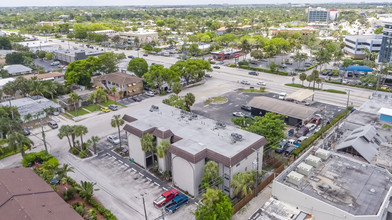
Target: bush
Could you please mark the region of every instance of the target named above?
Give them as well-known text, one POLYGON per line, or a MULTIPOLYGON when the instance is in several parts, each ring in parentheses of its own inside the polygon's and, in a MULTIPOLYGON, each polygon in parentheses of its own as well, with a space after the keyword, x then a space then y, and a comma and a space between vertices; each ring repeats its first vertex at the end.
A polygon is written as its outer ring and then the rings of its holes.
POLYGON ((237 67, 237 65, 235 64, 229 64, 226 66, 231 67, 237 67))
MULTIPOLYGON (((49 160, 52 158, 54 158, 57 162, 58 165, 58 160, 51 155, 46 152, 47 151, 41 150, 43 151, 37 152, 29 153, 25 155, 25 156, 22 160, 22 164, 24 167, 28 167, 31 163, 37 162, 41 163, 49 160)), ((53 160, 52 163, 54 162, 53 160)))
POLYGON ((81 158, 83 158, 87 157, 88 153, 88 150, 86 149, 84 150, 82 150, 79 154, 78 156, 81 158))
POLYGON ((64 190, 63 197, 66 202, 67 201, 74 198, 74 196, 77 191, 75 188, 71 188, 69 189, 65 191, 64 190))
POLYGON ((249 66, 249 62, 245 61, 240 61, 239 60, 238 65, 242 66, 240 65, 249 66))
POLYGON ((117 218, 112 214, 110 210, 108 210, 99 204, 95 199, 92 198, 88 200, 89 204, 91 205, 98 210, 99 213, 103 215, 106 219, 111 220, 116 220, 117 218))

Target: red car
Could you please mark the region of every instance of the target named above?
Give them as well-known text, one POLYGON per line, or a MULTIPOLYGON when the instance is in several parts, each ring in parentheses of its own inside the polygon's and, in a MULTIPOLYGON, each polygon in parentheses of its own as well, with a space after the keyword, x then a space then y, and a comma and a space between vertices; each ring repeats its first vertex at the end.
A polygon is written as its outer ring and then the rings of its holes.
POLYGON ((163 194, 152 203, 157 207, 162 207, 166 205, 169 202, 175 197, 178 195, 178 191, 176 189, 172 189, 162 193, 163 194))
POLYGON ((317 127, 321 122, 321 118, 314 118, 308 123, 313 124, 315 124, 317 127))

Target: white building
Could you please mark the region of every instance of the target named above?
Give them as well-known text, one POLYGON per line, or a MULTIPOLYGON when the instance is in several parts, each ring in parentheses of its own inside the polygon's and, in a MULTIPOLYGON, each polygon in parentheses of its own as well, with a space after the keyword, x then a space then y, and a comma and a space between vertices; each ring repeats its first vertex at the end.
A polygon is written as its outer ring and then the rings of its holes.
POLYGON ((392 198, 392 175, 385 169, 364 163, 336 154, 330 154, 325 161, 320 157, 311 155, 312 149, 311 149, 279 175, 273 182, 272 195, 274 198, 282 202, 287 203, 307 213, 316 220, 384 220, 392 218, 392 205, 390 202, 392 198), (310 175, 304 175, 296 172, 297 168, 301 162, 312 166, 313 170, 310 175), (311 156, 319 158, 322 162, 318 164, 309 164, 309 160, 305 160, 311 156))
POLYGON ((8 72, 11 76, 15 76, 24 74, 31 73, 32 71, 32 69, 23 65, 19 64, 15 64, 11 65, 7 65, 3 67, 3 69, 8 71, 8 72))
POLYGON ((0 78, 0 88, 1 90, 3 86, 9 82, 11 82, 15 81, 15 78, 3 78, 5 79, 0 78))
POLYGON ((219 167, 219 173, 223 180, 223 184, 219 187, 227 194, 233 197, 233 192, 230 185, 234 174, 246 171, 256 170, 257 166, 259 171, 261 171, 263 148, 267 141, 264 137, 230 126, 225 125, 204 117, 190 113, 184 111, 161 103, 157 108, 145 109, 134 114, 130 115, 124 115, 124 120, 128 122, 124 128, 127 134, 130 158, 132 159, 139 165, 146 168, 151 167, 153 162, 152 155, 143 151, 141 145, 141 137, 149 132, 155 137, 158 144, 163 140, 167 140, 171 143, 165 158, 158 158, 158 162, 159 166, 162 171, 171 171, 172 174, 173 184, 192 195, 197 196, 200 192, 201 180, 204 173, 203 169, 205 164, 210 160, 218 163, 219 167))
POLYGON ((137 38, 139 39, 139 43, 143 44, 146 43, 150 43, 153 41, 158 41, 158 33, 154 31, 150 30, 146 31, 142 29, 137 30, 139 31, 133 32, 119 32, 120 38, 125 39, 128 43, 135 42, 133 41, 137 38))
POLYGON ((42 41, 31 41, 27 42, 19 42, 17 43, 23 46, 28 47, 30 51, 34 52, 39 51, 52 52, 57 51, 60 47, 57 43, 42 41))
POLYGON ((364 49, 366 48, 371 52, 380 52, 381 45, 382 41, 382 35, 353 35, 349 36, 345 36, 345 37, 344 41, 346 45, 343 50, 346 53, 351 57, 355 59, 364 59, 365 57, 364 49))

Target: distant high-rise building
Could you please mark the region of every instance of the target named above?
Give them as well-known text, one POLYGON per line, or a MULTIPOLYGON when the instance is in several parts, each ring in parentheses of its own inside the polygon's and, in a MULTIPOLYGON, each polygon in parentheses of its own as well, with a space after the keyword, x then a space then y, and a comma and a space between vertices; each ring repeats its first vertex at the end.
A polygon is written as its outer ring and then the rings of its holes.
POLYGON ((328 10, 324 8, 316 7, 318 8, 313 8, 309 7, 308 10, 308 21, 309 23, 313 23, 328 22, 329 20, 329 10, 328 10))
POLYGON ((378 61, 381 62, 385 62, 390 63, 391 61, 392 43, 392 22, 386 22, 384 25, 383 32, 383 36, 381 45, 379 58, 378 61))

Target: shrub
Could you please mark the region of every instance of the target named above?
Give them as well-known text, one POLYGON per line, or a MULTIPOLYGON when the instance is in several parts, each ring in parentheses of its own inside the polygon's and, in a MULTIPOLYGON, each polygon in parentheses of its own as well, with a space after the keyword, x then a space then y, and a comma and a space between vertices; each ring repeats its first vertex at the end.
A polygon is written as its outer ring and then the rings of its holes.
POLYGON ((237 67, 237 65, 235 64, 229 64, 226 66, 231 67, 237 67))
MULTIPOLYGON (((29 153, 25 155, 25 156, 22 160, 22 164, 24 167, 28 167, 29 163, 38 162, 42 163, 43 162, 47 161, 52 158, 53 158, 53 156, 47 153, 43 150, 44 151, 29 153)), ((58 164, 58 160, 56 159, 57 160, 57 164, 58 164)))
POLYGON ((237 63, 241 66, 244 65, 245 66, 249 66, 249 62, 245 61, 240 61, 237 63))
POLYGON ((64 190, 63 197, 66 202, 67 201, 74 198, 74 196, 77 191, 75 188, 71 188, 69 189, 65 191, 64 190))

